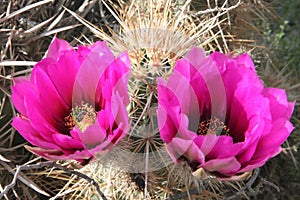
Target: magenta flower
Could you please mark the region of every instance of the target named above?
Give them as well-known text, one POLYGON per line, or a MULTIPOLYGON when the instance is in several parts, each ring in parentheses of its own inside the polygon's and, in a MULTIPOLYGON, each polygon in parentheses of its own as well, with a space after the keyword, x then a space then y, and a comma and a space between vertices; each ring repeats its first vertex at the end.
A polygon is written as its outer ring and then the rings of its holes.
POLYGON ((128 116, 126 110, 126 106, 129 102, 127 84, 129 76, 130 64, 127 53, 121 54, 116 60, 113 54, 107 46, 105 42, 97 42, 93 45, 88 47, 79 45, 77 51, 72 48, 65 40, 55 39, 49 47, 46 57, 35 65, 30 78, 26 77, 19 77, 14 80, 15 84, 12 88, 12 100, 16 108, 20 114, 14 118, 12 124, 25 139, 35 147, 28 147, 29 150, 49 160, 61 160, 74 159, 78 161, 86 161, 91 158, 97 153, 109 150, 121 140, 125 135, 128 128, 128 116))
POLYGON ((281 150, 280 145, 287 139, 294 127, 289 121, 294 107, 294 102, 288 102, 285 91, 277 88, 265 88, 262 82, 257 75, 251 58, 246 54, 233 58, 231 56, 220 53, 213 53, 207 58, 203 50, 194 47, 185 58, 178 60, 173 73, 169 78, 167 84, 163 79, 159 79, 158 92, 158 120, 161 137, 166 144, 169 154, 176 163, 186 161, 194 173, 199 169, 203 169, 208 173, 220 178, 226 179, 261 166, 269 159, 277 155, 281 150))

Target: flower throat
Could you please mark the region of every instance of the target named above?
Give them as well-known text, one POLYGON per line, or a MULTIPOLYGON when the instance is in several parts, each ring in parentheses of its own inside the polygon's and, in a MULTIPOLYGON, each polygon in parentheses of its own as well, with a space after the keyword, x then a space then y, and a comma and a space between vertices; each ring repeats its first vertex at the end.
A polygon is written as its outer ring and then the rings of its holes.
POLYGON ((96 116, 96 112, 94 108, 95 107, 93 107, 87 103, 82 102, 80 105, 75 104, 75 105, 72 109, 71 113, 66 117, 65 118, 65 124, 64 124, 68 129, 69 130, 73 129, 74 126, 76 126, 83 132, 91 125, 95 123, 96 116))
POLYGON ((225 124, 224 122, 223 122, 219 119, 215 117, 214 118, 205 120, 199 122, 197 133, 199 135, 209 135, 213 134, 218 135, 229 135, 229 129, 225 124))

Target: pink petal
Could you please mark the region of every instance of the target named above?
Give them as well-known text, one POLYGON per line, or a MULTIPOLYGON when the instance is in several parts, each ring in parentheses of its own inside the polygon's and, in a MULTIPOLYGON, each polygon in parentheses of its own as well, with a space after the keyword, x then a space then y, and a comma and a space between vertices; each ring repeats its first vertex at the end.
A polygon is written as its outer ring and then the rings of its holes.
POLYGON ((80 103, 83 101, 88 102, 92 105, 95 105, 95 98, 97 94, 96 91, 99 81, 102 76, 104 72, 110 65, 114 59, 114 55, 106 45, 104 42, 99 42, 85 59, 82 63, 78 71, 74 86, 73 98, 76 103, 80 103))
POLYGON ((120 127, 114 130, 113 131, 112 133, 108 135, 108 141, 110 141, 114 147, 115 143, 116 144, 126 136, 126 135, 123 129, 122 130, 123 124, 121 124, 118 126, 120 127))
POLYGON ((200 143, 199 140, 202 141, 201 147, 200 148, 203 153, 205 156, 211 152, 216 144, 217 144, 219 136, 215 135, 211 135, 213 134, 204 136, 200 135, 195 139, 195 143, 199 146, 200 143))
POLYGON ((236 89, 233 100, 231 104, 231 108, 230 118, 228 123, 231 135, 234 139, 235 142, 240 142, 245 140, 247 130, 249 126, 249 120, 255 116, 263 116, 265 119, 262 118, 262 121, 257 124, 264 123, 264 120, 271 120, 271 115, 269 107, 269 102, 267 98, 263 97, 260 93, 260 89, 253 87, 250 88, 240 88, 236 89))
MULTIPOLYGON (((253 87, 240 87, 235 90, 234 94, 234 98, 232 104, 234 107, 234 103, 239 102, 242 106, 246 112, 247 116, 247 119, 249 119, 254 115, 260 115, 265 117, 271 119, 270 107, 268 99, 264 97, 261 93, 263 91, 259 88, 253 87)), ((232 107, 232 110, 237 110, 233 107, 232 107)))
POLYGON ((276 88, 267 88, 265 89, 264 90, 264 95, 270 99, 270 106, 273 120, 275 120, 281 117, 286 117, 284 118, 289 119, 291 116, 293 111, 294 103, 289 103, 287 97, 285 90, 280 89, 276 88))
POLYGON ((233 141, 232 137, 228 136, 219 136, 217 141, 212 149, 206 156, 206 160, 213 159, 224 159, 229 157, 233 157, 237 155, 240 152, 241 148, 244 145, 241 143, 233 143, 233 141), (225 147, 227 148, 224 148, 225 147))
POLYGON ((100 126, 104 129, 107 130, 111 128, 111 123, 114 123, 110 121, 112 121, 112 113, 110 109, 106 108, 104 110, 100 110, 97 114, 97 121, 99 125, 100 126))
POLYGON ((287 120, 285 118, 281 118, 273 122, 273 126, 272 129, 269 134, 268 134, 261 138, 257 146, 255 154, 253 159, 255 159, 266 156, 272 152, 280 146, 287 138, 290 134, 294 128, 292 124, 287 120))
POLYGON ((101 79, 98 84, 96 97, 96 102, 100 102, 100 101, 99 97, 101 93, 107 101, 111 101, 110 100, 112 93, 118 91, 121 97, 123 97, 126 105, 129 103, 128 90, 128 81, 130 73, 130 63, 129 58, 127 52, 120 55, 111 63, 109 67, 106 68, 101 79))
POLYGON ((251 160, 256 150, 259 139, 260 138, 255 138, 257 139, 251 142, 251 143, 247 141, 247 145, 244 151, 237 156, 236 157, 241 164, 242 162, 242 164, 249 161, 250 160, 251 160))
POLYGON ((278 147, 274 149, 273 150, 268 156, 264 156, 256 159, 251 160, 248 162, 243 164, 244 167, 239 170, 239 174, 241 172, 246 172, 262 166, 271 158, 277 155, 281 152, 281 147, 278 147))
MULTIPOLYGON (((188 123, 186 123, 186 127, 189 127, 190 130, 197 131, 198 126, 200 119, 200 114, 198 100, 194 90, 191 86, 190 82, 181 74, 175 71, 170 78, 167 87, 165 84, 160 78, 158 87, 159 99, 159 105, 163 106, 168 113, 167 122, 165 125, 177 124, 176 126, 182 126, 180 119, 182 119, 178 111, 176 114, 176 108, 179 112, 179 105, 180 107, 180 112, 188 116, 188 123)), ((158 116, 163 117, 164 113, 159 114, 158 112, 158 116)), ((163 108, 159 108, 158 111, 163 112, 163 108)), ((161 119, 158 120, 161 121, 161 119)))
MULTIPOLYGON (((193 48, 188 52, 184 58, 187 59, 190 64, 194 66, 199 66, 201 64, 202 60, 206 58, 206 54, 204 50, 200 48, 196 47, 193 48)), ((180 70, 183 71, 185 70, 180 70)))
POLYGON ((47 159, 48 160, 60 160, 60 158, 57 158, 61 155, 63 155, 63 152, 59 150, 55 149, 46 149, 38 147, 25 146, 26 149, 34 154, 38 155, 47 159), (55 158, 51 157, 54 155, 57 157, 55 158))
POLYGON ((70 134, 72 138, 76 140, 81 141, 79 133, 80 133, 79 129, 76 127, 74 127, 71 131, 70 129, 70 134))
POLYGON ((193 78, 194 76, 197 71, 197 69, 196 67, 192 65, 190 61, 186 59, 178 59, 174 68, 174 72, 171 74, 169 79, 168 80, 168 84, 175 85, 179 84, 176 82, 176 77, 180 77, 180 78, 184 77, 189 83, 193 78), (172 77, 174 78, 171 78, 172 77))
POLYGON ((27 113, 26 108, 24 104, 24 97, 25 97, 28 90, 32 90, 32 85, 28 78, 26 77, 15 78, 14 81, 15 85, 12 88, 12 93, 11 97, 14 105, 19 112, 23 115, 27 116, 27 113))
MULTIPOLYGON (((258 77, 256 73, 253 71, 243 67, 237 67, 235 62, 231 61, 226 67, 227 68, 222 75, 222 76, 226 90, 227 102, 227 114, 230 114, 230 111, 235 109, 233 101, 233 98, 237 89, 241 91, 251 89, 252 91, 257 90, 256 94, 257 93, 261 92, 263 88, 263 85, 261 81, 258 77)), ((228 115, 227 118, 231 118, 228 115)))
POLYGON ((174 91, 173 93, 172 88, 166 86, 164 80, 159 78, 158 83, 158 104, 159 102, 157 114, 158 116, 158 124, 160 131, 161 138, 166 142, 170 142, 172 138, 176 135, 180 124, 180 114, 179 99, 174 96, 174 91))
POLYGON ((179 99, 177 98, 176 97, 171 87, 167 86, 167 85, 163 78, 158 78, 158 97, 159 105, 161 105, 165 107, 172 107, 179 106, 179 99))
POLYGON ((57 121, 48 114, 47 111, 43 105, 40 105, 40 102, 36 94, 30 91, 29 91, 27 95, 25 97, 25 104, 27 111, 28 117, 30 121, 31 126, 47 141, 51 142, 52 141, 52 137, 51 135, 56 132, 58 132, 62 129, 65 129, 62 123, 57 121))
POLYGON ((39 101, 43 103, 43 105, 48 105, 42 108, 49 114, 47 115, 57 121, 62 121, 69 109, 53 84, 53 83, 49 76, 44 71, 37 67, 36 66, 33 70, 32 74, 32 78, 36 87, 37 87, 39 101))
MULTIPOLYGON (((205 58, 205 53, 200 49, 194 48, 190 53, 193 55, 187 55, 186 60, 179 60, 176 64, 174 72, 169 79, 169 82, 173 81, 178 84, 178 78, 172 77, 177 71, 185 77, 188 82, 190 90, 191 90, 190 94, 194 94, 193 96, 197 97, 198 101, 190 102, 190 105, 199 105, 200 113, 203 114, 207 112, 211 113, 211 115, 220 117, 225 119, 226 113, 226 94, 224 85, 221 74, 218 68, 213 61, 209 58, 205 58), (199 56, 199 60, 195 59, 199 56)), ((193 116, 196 111, 191 115, 189 116, 193 116)), ((183 90, 182 91, 175 94, 180 94, 183 90)), ((186 98, 183 98, 186 102, 186 98)))
POLYGON ((230 63, 231 59, 230 56, 224 54, 219 52, 214 52, 208 56, 213 60, 214 60, 220 71, 222 73, 228 70, 227 68, 230 63))
POLYGON ((55 143, 59 145, 62 149, 68 149, 72 150, 77 149, 84 149, 84 145, 80 141, 73 138, 67 135, 62 134, 58 133, 54 133, 53 135, 52 133, 52 137, 55 143))
MULTIPOLYGON (((115 123, 118 127, 120 127, 119 125, 123 124, 125 130, 122 130, 126 133, 128 131, 129 127, 127 124, 128 124, 128 114, 126 110, 126 104, 124 104, 124 100, 120 95, 117 91, 111 98, 111 121, 110 125, 112 128, 115 123)), ((108 117, 107 115, 106 117, 108 117)))
MULTIPOLYGON (((91 52, 91 50, 92 46, 78 46, 77 51, 77 52, 80 56, 79 55, 80 60, 86 58, 91 52)), ((97 43, 99 42, 96 42, 95 44, 96 48, 98 44, 97 43)))
POLYGON ((27 141, 33 145, 38 146, 44 148, 48 148, 57 150, 61 150, 61 148, 57 145, 53 143, 49 140, 44 140, 37 131, 33 129, 28 120, 22 118, 17 116, 13 120, 12 125, 27 141))
POLYGON ((242 68, 241 67, 247 68, 255 72, 256 71, 255 66, 250 56, 246 53, 244 54, 242 54, 234 58, 234 59, 237 63, 238 67, 242 68))
POLYGON ((178 131, 176 135, 176 137, 177 137, 187 140, 192 140, 197 137, 197 136, 196 132, 190 131, 190 127, 189 127, 191 122, 190 122, 188 117, 184 114, 181 114, 180 116, 181 118, 180 123, 180 127, 179 125, 178 131))
POLYGON ((207 170, 213 172, 218 172, 222 174, 233 174, 239 170, 241 166, 241 164, 237 161, 235 157, 230 157, 228 158, 220 159, 216 159, 208 161, 202 164, 201 167, 202 167, 207 170))
POLYGON ((213 62, 208 58, 204 61, 206 62, 201 63, 201 68, 198 69, 197 76, 190 82, 193 88, 198 97, 198 101, 201 102, 202 106, 200 106, 202 116, 205 112, 209 112, 210 116, 215 116, 219 118, 225 119, 226 115, 227 102, 225 86, 220 72, 213 62))
MULTIPOLYGON (((180 112, 188 116, 189 120, 189 124, 186 126, 189 126, 190 130, 194 130, 195 131, 197 130, 200 119, 200 114, 198 100, 194 90, 191 86, 190 82, 181 74, 180 74, 175 71, 174 72, 170 78, 167 87, 169 91, 170 97, 168 97, 172 99, 171 94, 175 100, 180 104, 176 106, 180 106, 180 112)), ((180 115, 176 116, 177 115, 173 116, 170 112, 169 114, 172 119, 173 117, 173 121, 178 121, 176 120, 180 119, 180 115)), ((161 91, 162 93, 161 87, 159 90, 159 96, 161 91)), ((166 109, 170 110, 170 106, 166 106, 169 107, 166 109)), ((160 103, 162 99, 159 99, 159 103, 160 103)), ((175 104, 176 101, 173 100, 175 104)))
POLYGON ((87 149, 91 149, 101 144, 107 137, 107 132, 97 123, 95 123, 87 128, 84 132, 82 132, 78 129, 73 129, 77 131, 81 141, 87 148, 87 149))
MULTIPOLYGON (((37 63, 35 65, 33 69, 38 68, 46 72, 47 74, 48 72, 48 70, 49 66, 50 66, 56 63, 58 58, 51 58, 45 57, 47 58, 44 58, 37 63)), ((31 77, 31 81, 33 81, 32 75, 31 77)))
POLYGON ((262 136, 263 131, 269 131, 268 128, 269 128, 268 123, 270 122, 265 121, 262 116, 253 116, 250 120, 248 126, 248 127, 245 133, 245 140, 246 141, 242 142, 243 146, 240 150, 239 155, 238 153, 236 157, 240 163, 243 163, 248 161, 251 160, 256 150, 258 142, 262 136))
POLYGON ((86 150, 80 151, 76 151, 70 154, 66 154, 61 151, 59 151, 51 149, 44 149, 37 147, 32 147, 26 146, 26 149, 36 154, 49 160, 54 160, 52 161, 61 160, 76 160, 80 162, 81 162, 87 159, 89 159, 93 156, 86 150))
POLYGON ((48 49, 48 51, 46 55, 46 57, 50 57, 56 59, 58 58, 63 51, 65 51, 73 49, 73 48, 67 41, 59 39, 55 37, 51 43, 48 49))
POLYGON ((110 151, 114 146, 114 144, 110 142, 112 141, 104 140, 106 141, 104 141, 100 144, 94 147, 90 147, 89 150, 89 151, 94 157, 98 157, 102 156, 110 151))
POLYGON ((173 121, 167 113, 163 106, 159 106, 158 109, 157 113, 158 117, 158 125, 160 132, 160 136, 164 142, 169 143, 172 139, 177 133, 177 129, 176 126, 173 121))
POLYGON ((72 50, 64 53, 60 57, 56 63, 50 66, 48 66, 48 74, 50 79, 52 80, 53 84, 57 90, 58 94, 60 95, 64 102, 68 107, 72 107, 72 98, 75 80, 81 63, 82 63, 82 59, 80 58, 79 57, 78 53, 72 50))
POLYGON ((166 147, 172 159, 176 162, 183 157, 187 158, 189 162, 196 162, 200 164, 204 162, 204 156, 200 149, 199 149, 197 145, 196 146, 192 140, 186 140, 179 138, 173 138, 173 139, 170 143, 166 144, 166 147))
POLYGON ((251 58, 248 54, 242 54, 234 58, 233 59, 231 55, 226 55, 218 52, 214 52, 208 57, 211 57, 217 64, 222 73, 228 70, 228 68, 233 67, 231 66, 236 66, 239 68, 250 69, 251 71, 255 71, 255 67, 253 62, 251 58))

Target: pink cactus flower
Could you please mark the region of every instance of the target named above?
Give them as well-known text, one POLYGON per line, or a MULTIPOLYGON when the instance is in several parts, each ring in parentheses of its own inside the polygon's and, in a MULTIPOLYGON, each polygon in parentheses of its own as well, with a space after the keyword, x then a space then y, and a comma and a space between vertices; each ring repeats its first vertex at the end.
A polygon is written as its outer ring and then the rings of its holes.
POLYGON ((194 173, 198 170, 202 170, 221 179, 229 179, 250 171, 265 164, 267 160, 277 155, 281 150, 281 145, 287 138, 294 128, 289 120, 293 112, 294 102, 288 102, 286 92, 277 88, 264 88, 263 82, 259 78, 256 73, 255 67, 251 59, 246 53, 233 58, 229 55, 216 52, 207 57, 202 49, 194 48, 182 59, 178 60, 173 73, 166 82, 160 77, 158 84, 158 120, 161 138, 166 143, 166 147, 173 160, 177 163, 185 161, 194 173))
POLYGON ((66 41, 55 38, 49 47, 46 57, 35 65, 30 78, 26 77, 19 77, 14 79, 15 84, 12 88, 12 100, 19 113, 13 120, 12 124, 16 129, 33 147, 27 147, 27 149, 49 160, 76 160, 80 162, 88 161, 97 153, 101 153, 109 150, 121 140, 125 135, 128 128, 128 116, 126 110, 126 106, 129 102, 127 86, 130 68, 130 62, 127 53, 122 54, 116 58, 107 46, 105 42, 97 42, 91 46, 79 46, 76 51, 66 41))

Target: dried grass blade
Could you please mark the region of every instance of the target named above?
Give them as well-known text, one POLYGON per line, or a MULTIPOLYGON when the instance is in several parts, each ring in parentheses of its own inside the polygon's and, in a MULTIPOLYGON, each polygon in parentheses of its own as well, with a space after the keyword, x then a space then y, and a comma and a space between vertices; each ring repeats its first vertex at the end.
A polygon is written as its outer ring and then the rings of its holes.
POLYGON ((20 14, 33 8, 36 7, 40 6, 45 4, 54 2, 54 0, 42 0, 44 1, 40 1, 36 3, 34 3, 30 5, 24 7, 14 12, 7 16, 2 19, 0 19, 0 23, 1 23, 15 16, 20 14))
POLYGON ((34 32, 38 30, 44 26, 52 21, 55 17, 56 16, 54 16, 50 18, 31 28, 23 32, 26 34, 29 34, 34 32))
POLYGON ((74 24, 76 25, 72 25, 59 28, 46 32, 43 33, 38 36, 33 38, 30 41, 29 39, 27 43, 29 43, 43 37, 55 34, 61 32, 75 28, 79 26, 81 26, 81 24, 74 24))
POLYGON ((102 39, 108 41, 109 43, 113 43, 113 42, 110 37, 109 37, 101 31, 99 30, 98 30, 96 26, 90 23, 80 16, 74 12, 66 8, 64 9, 71 14, 76 19, 85 26, 90 29, 90 31, 94 33, 95 35, 99 35, 102 39))
MULTIPOLYGON (((23 176, 20 172, 17 178, 26 185, 37 192, 46 196, 50 196, 50 195, 38 187, 35 183, 30 180, 24 175, 23 176)), ((0 164, 4 167, 10 172, 11 172, 14 176, 15 172, 9 165, 2 161, 0 161, 0 164)))
POLYGON ((0 154, 0 160, 6 162, 11 162, 11 161, 5 158, 0 154))
POLYGON ((38 62, 30 61, 1 61, 0 64, 0 66, 33 66, 38 62))
POLYGON ((63 10, 61 14, 52 22, 46 30, 48 31, 54 28, 59 22, 62 18, 65 12, 65 10, 63 10))
MULTIPOLYGON (((4 190, 4 189, 0 183, 0 192, 3 192, 4 190)), ((4 197, 6 200, 10 200, 9 199, 5 193, 4 197)))

